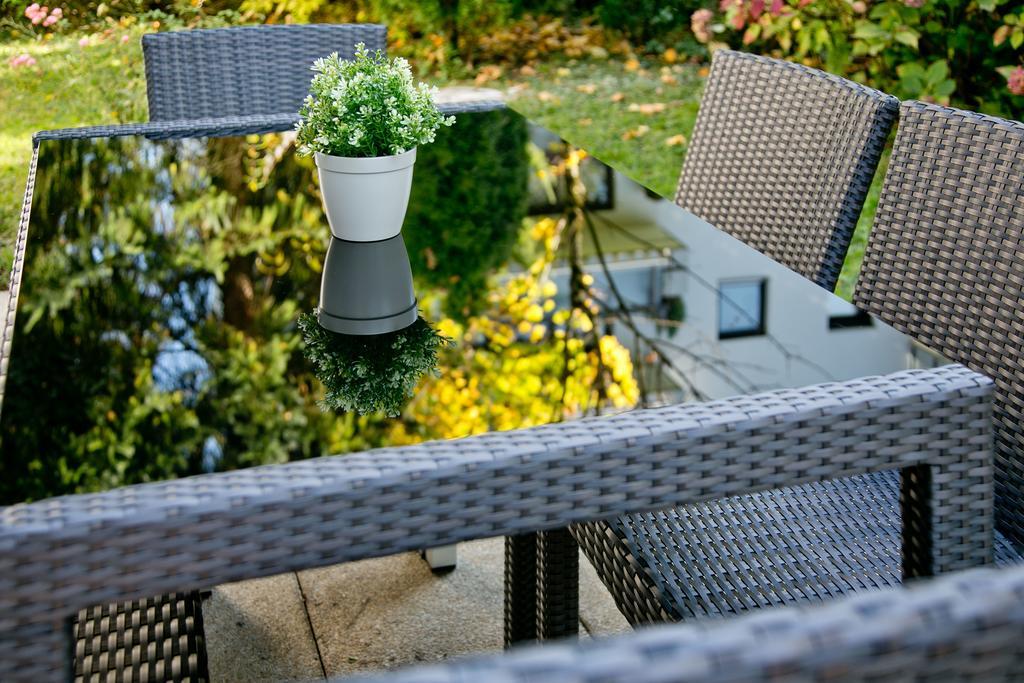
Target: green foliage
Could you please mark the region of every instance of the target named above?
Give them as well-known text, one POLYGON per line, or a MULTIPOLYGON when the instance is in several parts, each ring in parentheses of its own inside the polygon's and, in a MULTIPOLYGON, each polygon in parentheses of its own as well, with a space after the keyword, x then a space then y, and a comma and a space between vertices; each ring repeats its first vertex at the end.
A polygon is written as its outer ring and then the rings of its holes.
POLYGON ((727 0, 713 28, 725 40, 755 51, 795 59, 827 69, 905 99, 922 99, 1019 119, 1024 113, 1024 80, 1014 81, 1014 74, 1024 58, 1024 33, 1019 4, 1001 0, 883 0, 879 1, 779 0, 767 6, 763 0, 727 0))
POLYGON ((437 144, 423 148, 418 154, 413 189, 403 231, 413 270, 419 282, 428 287, 446 290, 444 313, 459 320, 479 311, 486 295, 488 277, 508 260, 525 213, 528 187, 527 127, 521 116, 511 111, 495 111, 482 114, 460 116, 453 128, 440 132, 437 144))
POLYGON ((0 504, 231 468, 303 458, 381 445, 381 419, 323 413, 317 404, 323 392, 304 356, 295 317, 317 301, 325 228, 310 161, 298 160, 282 135, 181 143, 129 138, 42 143, 18 319, 0 423, 0 504))
POLYGON ((652 39, 664 37, 669 34, 683 30, 687 27, 692 13, 703 5, 702 0, 603 0, 596 8, 597 17, 605 27, 623 31, 627 36, 643 45, 652 39))
POLYGON ((382 413, 390 417, 397 417, 424 375, 437 373, 438 349, 454 342, 442 335, 421 317, 410 326, 397 332, 381 335, 358 336, 333 333, 320 326, 314 313, 300 315, 298 322, 305 344, 305 354, 326 388, 323 406, 328 409, 349 411, 361 414, 382 413))
POLYGON ((302 121, 298 128, 299 153, 307 156, 316 152, 345 157, 372 157, 398 154, 434 141, 437 128, 454 124, 454 117, 442 116, 433 101, 434 89, 424 83, 415 86, 408 62, 401 58, 389 59, 379 50, 372 56, 360 42, 353 60, 341 60, 337 53, 317 60, 313 66, 314 75, 310 87, 310 92, 300 110, 302 121))

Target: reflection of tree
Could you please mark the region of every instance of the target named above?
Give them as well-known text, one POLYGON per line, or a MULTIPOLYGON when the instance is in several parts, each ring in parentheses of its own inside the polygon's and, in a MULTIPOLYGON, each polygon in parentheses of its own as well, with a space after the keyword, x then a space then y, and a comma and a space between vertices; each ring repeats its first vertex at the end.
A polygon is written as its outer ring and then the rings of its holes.
POLYGON ((525 271, 508 277, 505 282, 489 291, 485 310, 460 322, 449 319, 438 324, 442 332, 456 340, 457 350, 443 355, 440 376, 429 381, 407 409, 404 420, 396 424, 389 437, 397 443, 436 438, 448 438, 494 430, 503 430, 555 421, 612 408, 620 409, 633 406, 639 397, 630 352, 613 336, 601 333, 595 323, 599 310, 593 296, 593 278, 584 270, 581 245, 584 228, 585 189, 578 174, 584 152, 568 148, 549 174, 566 185, 568 201, 561 216, 538 219, 530 228, 528 244, 533 247, 525 271), (568 306, 560 307, 555 300, 559 290, 551 278, 552 266, 563 256, 569 265, 568 306))
POLYGON ((194 473, 214 465, 222 468, 281 461, 380 443, 374 421, 324 415, 315 405, 318 390, 299 352, 294 322, 299 310, 309 310, 316 300, 325 233, 311 172, 290 154, 276 154, 282 136, 157 144, 131 139, 43 144, 19 314, 3 409, 0 500, 4 502, 194 473))
MULTIPOLYGON (((587 227, 578 203, 556 218, 541 219, 521 230, 525 214, 526 139, 522 121, 504 113, 479 119, 466 115, 418 168, 409 242, 418 245, 422 280, 435 286, 418 289, 425 307, 438 306, 457 315, 438 326, 458 344, 442 353, 442 377, 426 382, 398 421, 324 413, 316 404, 324 392, 303 356, 295 319, 316 304, 327 233, 310 163, 295 158, 287 135, 155 143, 136 139, 43 143, 18 320, 0 425, 0 503, 176 476, 342 452, 380 445, 524 426, 636 404, 638 393, 630 352, 600 328, 593 279, 583 267, 578 243, 587 227), (504 263, 520 233, 533 250, 520 256, 527 268, 497 284, 486 277, 504 263), (558 305, 550 268, 568 253, 573 268, 566 305, 558 305), (430 270, 428 248, 438 261, 430 270)), ((580 196, 577 155, 566 156, 557 176, 580 196)))
POLYGON ((427 286, 446 290, 444 313, 461 320, 479 311, 486 301, 487 279, 507 261, 520 229, 527 198, 528 159, 523 151, 527 142, 527 127, 524 118, 510 111, 499 110, 487 113, 459 116, 454 127, 440 130, 436 143, 418 149, 413 191, 403 233, 416 279, 427 286))

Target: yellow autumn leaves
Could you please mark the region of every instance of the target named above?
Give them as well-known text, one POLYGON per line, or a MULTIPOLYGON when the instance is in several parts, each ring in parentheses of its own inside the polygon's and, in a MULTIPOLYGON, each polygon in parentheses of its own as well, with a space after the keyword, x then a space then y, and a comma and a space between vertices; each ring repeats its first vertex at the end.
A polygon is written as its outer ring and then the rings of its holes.
MULTIPOLYGON (((552 218, 541 218, 529 226, 531 239, 540 252, 524 271, 505 276, 489 295, 487 310, 461 323, 446 318, 438 323, 439 331, 457 341, 456 348, 442 354, 439 377, 428 379, 406 410, 407 420, 396 422, 388 439, 394 443, 411 443, 429 439, 453 438, 496 430, 506 430, 571 418, 592 411, 632 407, 640 397, 630 352, 614 336, 596 334, 595 323, 596 308, 588 295, 583 298, 588 310, 568 306, 550 275, 566 223, 552 218)), ((594 279, 585 273, 580 282, 588 288, 594 285, 594 279)))

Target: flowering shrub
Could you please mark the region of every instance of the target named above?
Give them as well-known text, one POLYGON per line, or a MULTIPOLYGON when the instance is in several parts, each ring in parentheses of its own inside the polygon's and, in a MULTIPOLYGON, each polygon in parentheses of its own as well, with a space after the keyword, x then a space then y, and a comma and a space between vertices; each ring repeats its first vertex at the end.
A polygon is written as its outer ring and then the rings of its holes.
POLYGON ((1011 0, 720 0, 714 10, 702 9, 691 16, 691 28, 698 41, 711 44, 724 43, 766 54, 793 59, 848 77, 905 99, 910 98, 955 105, 1014 118, 1024 116, 1024 69, 1020 69, 1024 56, 1024 11, 1011 0))
POLYGON ((33 25, 37 25, 41 24, 44 27, 48 28, 59 22, 63 15, 63 10, 58 7, 51 10, 45 6, 41 6, 37 3, 33 3, 26 8, 23 15, 30 20, 33 25))
POLYGON ((316 61, 312 68, 316 73, 311 82, 310 91, 300 111, 302 120, 297 127, 300 154, 308 155, 319 152, 336 156, 369 157, 399 154, 418 146, 432 142, 439 127, 453 125, 455 117, 443 117, 432 100, 437 89, 422 83, 414 84, 408 61, 401 58, 388 59, 379 51, 371 55, 360 42, 353 60, 341 60, 337 53, 316 61))

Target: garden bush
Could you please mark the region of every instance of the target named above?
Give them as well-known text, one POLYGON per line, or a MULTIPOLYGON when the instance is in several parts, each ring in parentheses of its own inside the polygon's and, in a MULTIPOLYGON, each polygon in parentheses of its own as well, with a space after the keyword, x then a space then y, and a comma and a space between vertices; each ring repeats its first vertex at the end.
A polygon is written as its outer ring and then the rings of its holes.
POLYGON ((411 199, 403 230, 414 274, 421 285, 445 289, 444 312, 458 321, 478 312, 486 299, 488 277, 510 258, 526 209, 529 162, 526 151, 527 131, 522 118, 508 111, 495 111, 490 113, 459 116, 451 129, 438 131, 438 144, 425 146, 419 150, 411 199))
POLYGON ((718 7, 702 9, 692 17, 694 33, 705 42, 720 42, 751 51, 793 59, 851 78, 904 99, 921 99, 1016 118, 1024 114, 1024 69, 1020 68, 1024 43, 1024 10, 1019 3, 1001 0, 775 0, 722 0, 718 7))

